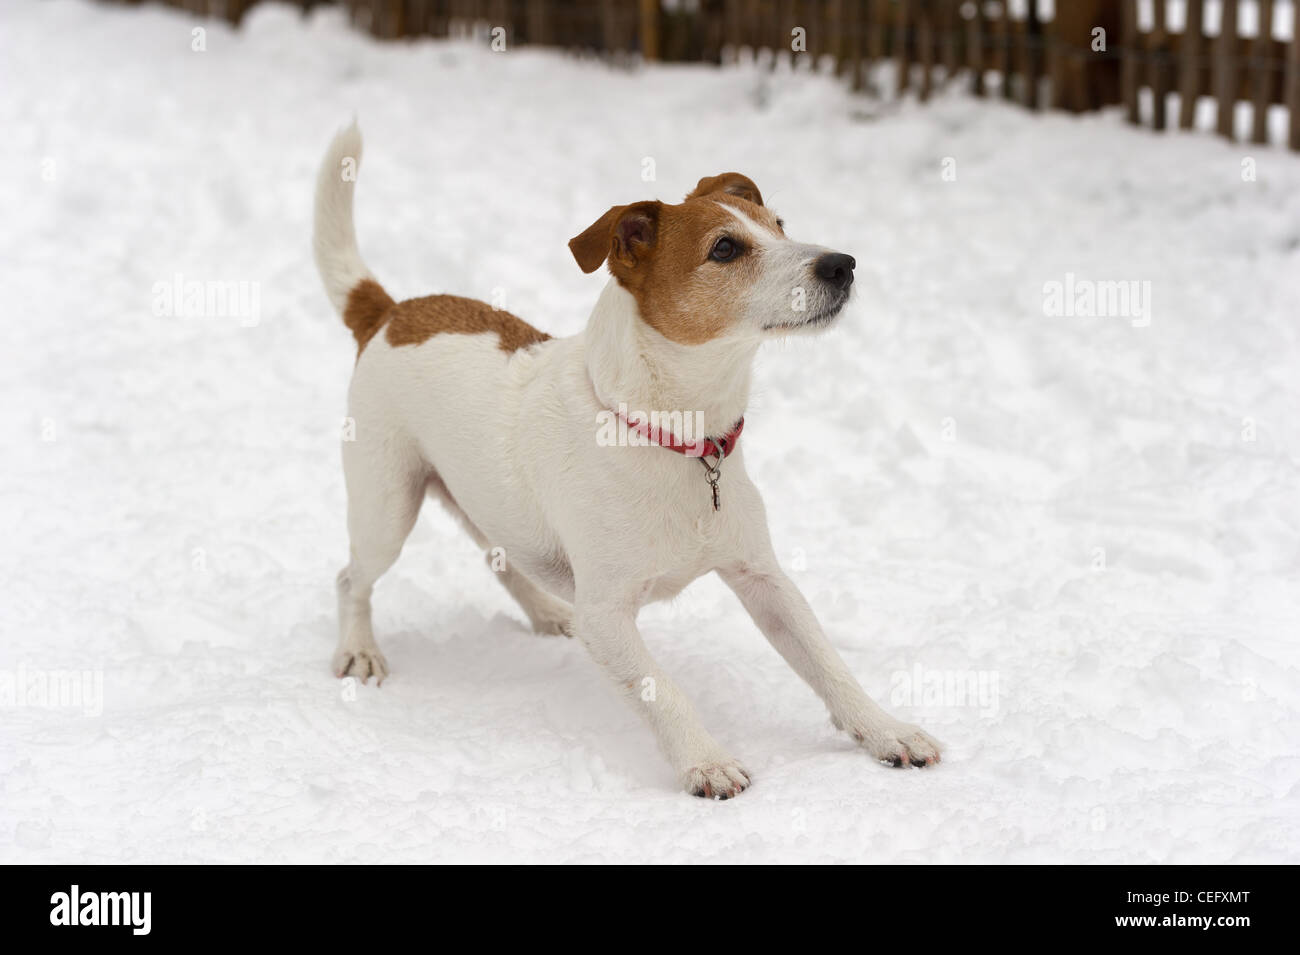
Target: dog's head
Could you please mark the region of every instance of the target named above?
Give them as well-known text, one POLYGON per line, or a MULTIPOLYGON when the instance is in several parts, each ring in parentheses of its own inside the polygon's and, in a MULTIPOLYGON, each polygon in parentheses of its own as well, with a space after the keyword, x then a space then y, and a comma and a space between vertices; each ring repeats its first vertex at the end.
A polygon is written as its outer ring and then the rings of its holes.
POLYGON ((764 206, 758 187, 746 176, 733 172, 704 178, 680 205, 648 201, 613 207, 568 244, 582 271, 592 273, 608 260, 611 274, 636 298, 641 319, 672 341, 694 345, 725 337, 750 338, 819 330, 829 326, 848 300, 853 280, 854 258, 822 247, 796 242, 786 237, 782 220, 764 206))

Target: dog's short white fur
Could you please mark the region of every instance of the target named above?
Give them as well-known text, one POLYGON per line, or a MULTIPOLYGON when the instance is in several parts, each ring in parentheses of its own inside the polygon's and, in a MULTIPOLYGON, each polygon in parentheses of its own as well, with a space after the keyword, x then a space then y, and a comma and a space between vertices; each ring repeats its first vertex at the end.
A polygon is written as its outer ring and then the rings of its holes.
MULTIPOLYGON (((650 326, 628 284, 613 276, 603 289, 583 333, 506 352, 494 332, 433 334, 418 344, 393 345, 380 333, 363 344, 349 390, 349 416, 355 421, 355 439, 343 442, 351 558, 337 580, 340 637, 333 665, 337 674, 383 679, 389 671, 371 628, 371 589, 399 555, 426 495, 437 497, 459 519, 538 631, 575 635, 632 707, 644 716, 687 792, 724 799, 748 788, 750 774, 704 727, 689 699, 649 653, 637 628, 638 609, 650 602, 671 598, 700 576, 715 570, 737 596, 769 641, 824 701, 835 726, 853 735, 873 758, 895 766, 925 766, 939 761, 939 744, 920 729, 891 717, 868 697, 828 640, 805 599, 778 564, 769 539, 763 501, 745 470, 743 440, 722 466, 721 509, 714 509, 700 462, 658 446, 607 447, 596 439, 601 414, 623 402, 628 409, 700 412, 711 434, 722 433, 746 411, 754 353, 771 336, 830 324, 848 296, 815 275, 813 264, 830 250, 787 240, 779 224, 723 191, 674 208, 694 210, 673 229, 721 229, 750 256, 740 273, 708 260, 681 282, 683 297, 717 294, 707 276, 719 275, 731 303, 727 326, 704 341, 682 343, 650 326), (804 311, 791 312, 792 289, 799 288, 804 311)), ((316 192, 314 249, 328 296, 341 313, 358 283, 373 278, 358 253, 352 218, 352 192, 362 143, 355 124, 337 135, 323 161, 316 192)), ((643 268, 659 237, 645 235, 645 203, 609 220, 612 272, 615 253, 643 268)))

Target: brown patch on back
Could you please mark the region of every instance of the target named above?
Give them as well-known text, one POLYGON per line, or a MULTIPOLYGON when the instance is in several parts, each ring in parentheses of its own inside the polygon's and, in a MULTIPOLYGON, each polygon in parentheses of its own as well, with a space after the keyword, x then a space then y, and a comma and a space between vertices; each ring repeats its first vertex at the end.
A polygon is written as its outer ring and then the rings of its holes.
POLYGON ((358 355, 365 346, 383 324, 385 316, 394 305, 394 301, 378 283, 372 279, 364 279, 351 289, 345 304, 342 317, 345 324, 352 332, 358 344, 358 355))
POLYGON ((392 307, 388 314, 386 337, 389 344, 395 347, 420 344, 437 334, 477 334, 492 332, 498 336, 498 346, 502 351, 510 353, 527 346, 549 340, 551 336, 510 313, 495 309, 483 301, 450 295, 434 295, 404 301, 392 307))

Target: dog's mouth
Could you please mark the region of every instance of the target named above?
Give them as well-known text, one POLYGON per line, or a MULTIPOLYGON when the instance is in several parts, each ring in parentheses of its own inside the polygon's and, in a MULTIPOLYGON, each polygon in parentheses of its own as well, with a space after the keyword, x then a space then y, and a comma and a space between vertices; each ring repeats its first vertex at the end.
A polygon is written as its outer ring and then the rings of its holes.
POLYGON ((838 316, 849 299, 850 295, 847 290, 838 294, 836 298, 818 312, 804 319, 798 321, 774 323, 764 326, 764 331, 771 331, 781 333, 785 333, 801 331, 812 332, 823 330, 831 325, 838 316))

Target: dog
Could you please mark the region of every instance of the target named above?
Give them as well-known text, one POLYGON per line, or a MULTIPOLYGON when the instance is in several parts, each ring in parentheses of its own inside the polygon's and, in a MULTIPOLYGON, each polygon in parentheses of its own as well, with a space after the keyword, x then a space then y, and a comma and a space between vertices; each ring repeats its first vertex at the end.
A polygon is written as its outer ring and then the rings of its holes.
POLYGON ((756 352, 766 340, 830 328, 850 297, 855 261, 845 254, 790 239, 750 178, 735 172, 704 178, 679 205, 647 200, 612 207, 568 243, 579 268, 589 274, 606 265, 610 275, 581 335, 557 339, 484 302, 445 294, 394 302, 368 269, 358 251, 351 209, 363 143, 355 123, 335 137, 322 163, 315 193, 314 255, 327 295, 356 339, 358 354, 348 396, 354 434, 342 445, 351 557, 337 579, 339 634, 333 673, 381 684, 390 671, 371 628, 371 589, 398 556, 426 497, 435 497, 460 521, 538 633, 574 635, 647 723, 688 793, 726 800, 750 786, 751 774, 706 730, 690 701, 649 653, 636 626, 639 607, 672 597, 711 570, 731 588, 772 645, 825 702, 833 723, 886 765, 928 767, 940 761, 940 744, 920 729, 891 717, 867 695, 829 642, 808 604, 773 555, 762 499, 746 472, 740 436, 756 352), (672 429, 678 423, 700 422, 689 437, 672 429))

